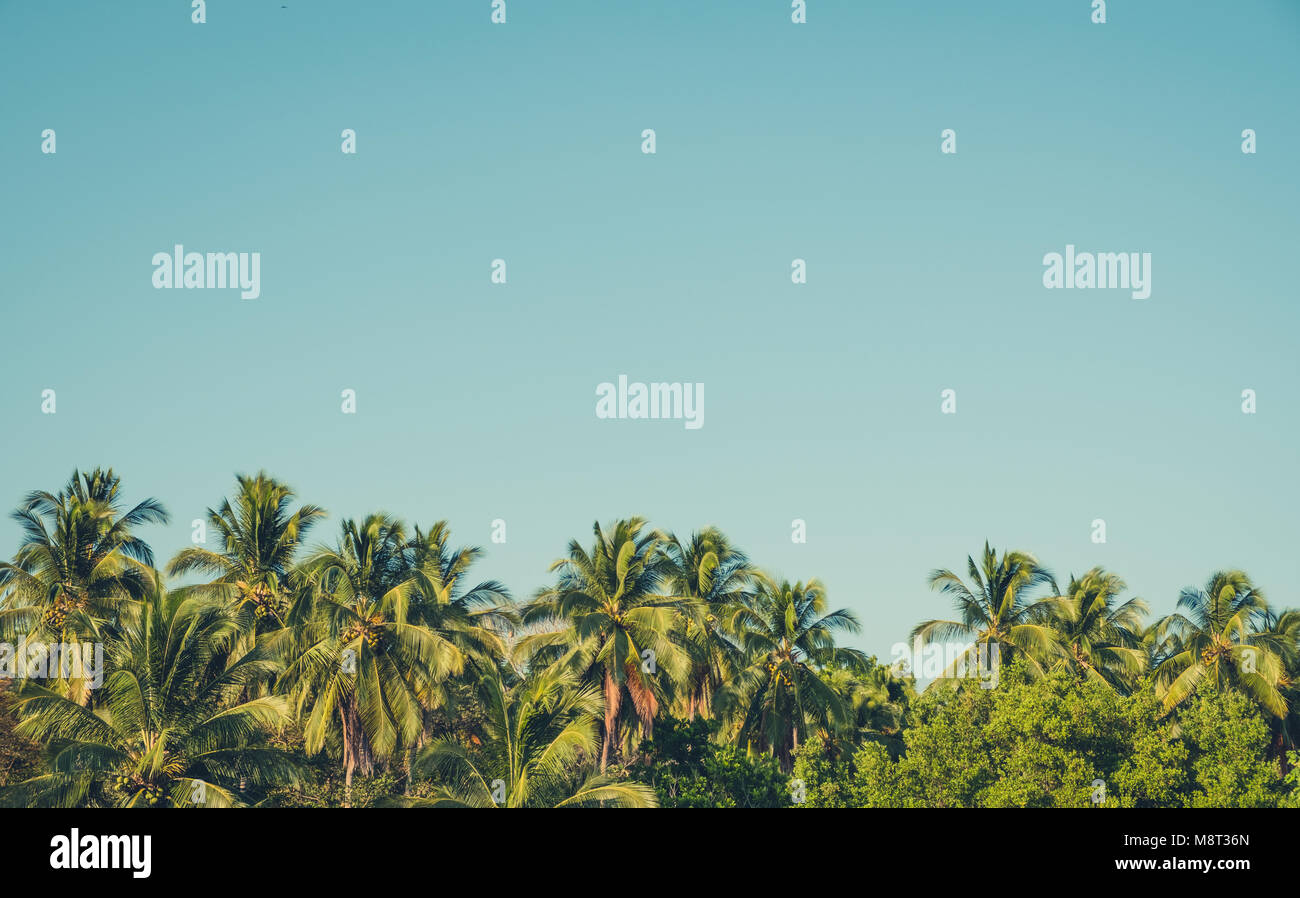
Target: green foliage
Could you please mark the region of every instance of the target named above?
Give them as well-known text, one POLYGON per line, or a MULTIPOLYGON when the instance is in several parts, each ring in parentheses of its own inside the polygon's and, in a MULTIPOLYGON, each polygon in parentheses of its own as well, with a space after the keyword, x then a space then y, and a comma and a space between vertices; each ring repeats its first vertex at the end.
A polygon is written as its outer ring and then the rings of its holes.
POLYGON ((1207 684, 1202 686, 1192 702, 1179 716, 1183 739, 1188 746, 1192 776, 1187 804, 1193 807, 1267 807, 1277 804, 1279 771, 1276 763, 1268 758, 1269 728, 1258 708, 1243 693, 1215 690, 1207 684))
POLYGON ((1295 808, 1300 807, 1300 752, 1292 751, 1287 754, 1288 771, 1283 782, 1284 797, 1279 801, 1279 807, 1295 808))
POLYGON ((862 628, 853 612, 832 609, 820 580, 781 580, 762 571, 715 526, 681 539, 633 516, 594 528, 589 548, 574 539, 551 569, 555 581, 518 606, 496 580, 469 585, 481 549, 452 547, 446 520, 422 530, 381 512, 342 522, 333 545, 307 549, 303 539, 326 514, 265 473, 238 478, 236 495, 207 513, 215 544, 183 550, 168 565, 170 575, 208 577, 208 582, 168 586, 136 528, 168 520, 153 498, 129 508, 111 468, 73 475, 59 492, 32 491, 13 514, 22 534, 13 562, 0 562, 0 641, 95 642, 103 647, 104 678, 14 669, 0 686, 0 804, 69 806, 750 807, 1299 807, 1300 612, 1274 609, 1244 571, 1220 571, 1181 593, 1176 613, 1147 625, 1145 601, 1123 597, 1124 579, 1099 567, 1069 577, 1065 590, 1032 554, 985 547, 962 571, 935 570, 929 583, 954 602, 954 619, 923 621, 912 634, 923 643, 963 642, 940 652, 954 668, 918 696, 914 680, 837 640, 862 628), (974 658, 997 665, 997 677, 952 678, 974 658))
POLYGON ((343 775, 330 771, 322 771, 321 778, 303 782, 297 786, 281 786, 271 791, 259 807, 363 808, 388 806, 403 797, 403 779, 397 774, 386 772, 370 777, 354 777, 350 787, 346 784, 343 775))
POLYGON ((719 745, 714 741, 717 723, 700 718, 686 722, 667 716, 656 723, 654 738, 641 744, 641 757, 627 768, 629 777, 654 787, 660 807, 690 808, 787 807, 791 805, 789 781, 771 756, 751 755, 734 745, 719 745))
POLYGON ((1225 807, 1275 807, 1284 794, 1276 762, 1269 758, 1269 727, 1261 713, 1245 695, 1204 687, 1176 718, 1161 718, 1161 705, 1149 689, 1124 697, 1100 681, 1079 679, 1062 670, 1040 679, 1019 662, 1003 672, 1002 684, 988 691, 968 682, 927 692, 912 707, 913 726, 905 731, 905 755, 894 761, 882 745, 864 744, 849 761, 832 758, 825 743, 806 746, 798 757, 794 775, 804 781, 808 807, 1088 807, 1096 806, 1225 807))
POLYGON ((15 728, 18 723, 16 700, 8 683, 0 680, 0 805, 6 804, 4 797, 12 786, 42 771, 41 749, 39 744, 16 733, 15 728))

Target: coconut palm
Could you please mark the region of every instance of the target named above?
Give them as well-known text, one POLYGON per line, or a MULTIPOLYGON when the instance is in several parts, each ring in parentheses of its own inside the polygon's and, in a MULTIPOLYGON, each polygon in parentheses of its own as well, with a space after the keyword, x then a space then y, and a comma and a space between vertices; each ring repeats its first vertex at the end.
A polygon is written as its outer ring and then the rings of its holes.
POLYGON ((820 726, 818 734, 824 745, 833 745, 840 756, 850 756, 862 742, 881 742, 897 752, 902 750, 901 734, 909 701, 914 695, 909 680, 897 678, 888 666, 881 665, 870 659, 866 669, 856 663, 830 665, 820 670, 820 676, 841 699, 848 713, 849 725, 838 731, 826 726, 820 726))
POLYGON ((771 753, 788 772, 794 754, 812 726, 840 732, 850 721, 849 711, 840 695, 819 676, 819 666, 848 665, 862 669, 867 659, 859 650, 835 646, 835 633, 858 633, 861 627, 855 615, 844 609, 828 612, 824 585, 816 578, 804 583, 777 582, 763 575, 757 579, 757 589, 732 611, 725 628, 737 638, 747 661, 719 695, 719 707, 731 722, 735 738, 748 746, 771 753))
POLYGON ((1180 592, 1177 611, 1160 621, 1160 633, 1171 637, 1176 649, 1156 670, 1155 687, 1167 712, 1191 696, 1203 681, 1211 681, 1216 689, 1239 689, 1275 717, 1285 717, 1288 709, 1282 690, 1287 685, 1282 634, 1269 632, 1270 612, 1265 596, 1242 570, 1214 572, 1203 588, 1187 587, 1180 592))
POLYGON ((518 621, 509 592, 503 584, 495 580, 483 581, 467 588, 466 581, 469 569, 482 558, 483 552, 479 547, 449 548, 450 526, 444 519, 424 531, 417 525, 406 545, 404 563, 414 586, 409 607, 410 621, 429 627, 454 643, 468 657, 491 663, 505 655, 504 636, 513 630, 518 621))
MULTIPOLYGON (((124 512, 120 499, 120 478, 111 470, 97 469, 84 473, 75 471, 60 492, 36 491, 29 494, 12 516, 22 527, 23 540, 12 562, 0 562, 0 635, 7 640, 15 637, 62 643, 101 642, 134 613, 134 605, 155 585, 152 551, 132 530, 140 525, 167 522, 167 512, 156 499, 146 499, 124 512)), ((63 684, 82 701, 90 697, 82 681, 63 684)))
POLYGON ((195 590, 230 604, 242 632, 252 635, 260 625, 284 625, 290 599, 285 588, 297 553, 309 531, 326 513, 316 505, 303 505, 291 511, 295 495, 292 489, 261 472, 254 476, 237 475, 237 490, 233 503, 227 498, 218 509, 207 509, 208 524, 216 534, 217 551, 195 546, 182 550, 169 562, 168 573, 174 577, 197 572, 214 578, 195 590))
MULTIPOLYGON (((437 522, 426 531, 416 525, 404 549, 404 566, 414 585, 408 608, 408 621, 428 628, 453 644, 464 656, 466 678, 473 680, 474 674, 491 670, 507 655, 506 641, 514 631, 518 620, 507 587, 496 581, 484 581, 467 587, 469 569, 484 553, 477 547, 449 548, 450 525, 445 520, 437 522)), ((449 678, 423 684, 419 697, 424 710, 424 723, 417 743, 407 746, 406 762, 408 770, 417 748, 426 741, 437 720, 453 720, 463 711, 472 711, 465 699, 472 700, 472 691, 464 687, 463 678, 449 678)))
MULTIPOLYGON (((929 620, 917 625, 910 635, 925 644, 959 640, 974 643, 956 663, 956 667, 965 667, 980 645, 997 646, 998 657, 1005 662, 1017 655, 1025 657, 1034 671, 1041 673, 1046 665, 1060 657, 1060 647, 1056 632, 1046 621, 1050 612, 1043 598, 1032 599, 1033 589, 1048 585, 1053 595, 1058 592, 1051 576, 1031 554, 1016 551, 1005 552, 999 557, 986 541, 980 563, 968 556, 969 586, 954 572, 945 569, 935 570, 928 579, 931 587, 953 598, 958 620, 929 620)), ((943 676, 956 675, 951 666, 943 676)))
POLYGON ((1072 576, 1064 595, 1047 599, 1042 606, 1046 613, 1045 620, 1056 630, 1063 655, 1059 662, 1086 678, 1105 683, 1115 689, 1128 689, 1143 672, 1148 655, 1142 643, 1142 621, 1149 608, 1139 597, 1119 602, 1118 597, 1127 587, 1121 577, 1096 566, 1080 577, 1072 576))
POLYGON ((279 686, 294 696, 297 714, 302 717, 307 708, 303 739, 309 755, 319 753, 333 732, 341 737, 346 789, 350 792, 354 772, 371 773, 376 762, 388 759, 398 747, 414 745, 422 731, 422 696, 427 696, 437 684, 464 669, 465 655, 453 642, 423 624, 411 621, 410 600, 417 587, 404 558, 408 539, 400 522, 380 512, 360 521, 344 520, 337 547, 320 549, 301 564, 301 573, 310 590, 311 606, 301 609, 293 627, 270 634, 267 643, 290 659, 279 686))
POLYGON ((655 807, 654 790, 642 784, 614 780, 594 771, 594 760, 601 741, 598 732, 603 703, 599 687, 580 684, 574 672, 555 667, 536 672, 511 687, 500 669, 484 674, 477 685, 485 714, 484 739, 472 748, 453 740, 436 740, 422 751, 415 765, 417 771, 431 772, 437 784, 432 797, 408 802, 410 806, 439 807, 655 807))
POLYGON ((572 671, 586 682, 598 681, 604 698, 601 771, 606 771, 619 731, 620 713, 627 695, 645 738, 652 734, 652 724, 666 690, 660 671, 679 682, 688 670, 689 657, 673 640, 684 600, 658 592, 669 569, 661 548, 661 536, 647 529, 644 520, 636 516, 602 529, 598 521, 593 528, 595 541, 589 553, 576 540, 570 541, 568 556, 553 563, 550 570, 558 575, 556 585, 540 591, 522 612, 523 624, 544 627, 552 621, 563 626, 536 632, 520 640, 519 650, 535 664, 551 663, 572 671))
POLYGON ((1277 655, 1282 669, 1278 686, 1286 705, 1286 713, 1280 717, 1271 717, 1272 738, 1271 751, 1282 763, 1285 772, 1290 769, 1287 753, 1296 747, 1296 734, 1300 732, 1300 611, 1288 610, 1278 613, 1270 610, 1260 617, 1257 639, 1277 655))
POLYGON ((735 548, 720 530, 710 527, 693 534, 685 544, 671 533, 665 540, 667 564, 666 589, 687 600, 682 609, 685 620, 682 627, 681 642, 690 659, 690 668, 682 688, 686 719, 693 720, 697 711, 709 717, 712 697, 740 661, 739 647, 723 631, 721 623, 732 609, 745 599, 754 578, 754 571, 744 553, 735 548))
POLYGON ((102 706, 97 712, 43 687, 28 684, 17 699, 22 719, 17 732, 49 746, 49 772, 19 786, 27 804, 47 806, 190 806, 227 807, 246 803, 245 787, 263 788, 296 781, 297 771, 289 756, 266 741, 270 732, 289 720, 286 699, 270 695, 239 703, 235 698, 253 684, 274 676, 277 663, 255 650, 227 667, 221 656, 236 627, 223 608, 179 594, 154 591, 145 600, 141 616, 125 625, 121 640, 111 646, 102 706))
POLYGON ((1161 619, 1142 624, 1135 632, 1144 653, 1144 668, 1148 671, 1154 671, 1172 656, 1178 653, 1177 640, 1161 626, 1161 619))

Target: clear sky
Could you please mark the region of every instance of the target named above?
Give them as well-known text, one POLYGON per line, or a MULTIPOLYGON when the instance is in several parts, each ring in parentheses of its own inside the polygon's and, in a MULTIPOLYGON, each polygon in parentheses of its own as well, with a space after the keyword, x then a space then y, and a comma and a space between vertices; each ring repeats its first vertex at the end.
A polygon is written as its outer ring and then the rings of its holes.
MULTIPOLYGON (((332 513, 316 537, 332 539, 340 519, 382 509, 420 523, 449 518, 455 540, 489 549, 477 572, 528 596, 572 536, 589 542, 591 522, 639 513, 677 532, 715 523, 775 574, 825 580, 831 602, 864 618, 859 645, 882 656, 920 620, 949 614, 948 602, 925 586, 932 567, 960 567, 984 542, 1032 551, 1061 577, 1100 564, 1116 571, 1160 614, 1218 567, 1244 567, 1278 605, 1299 605, 1296 238, 1300 233, 1300 5, 1284 0, 1207 4, 1112 1, 1106 25, 1093 25, 1088 0, 917 3, 808 0, 808 24, 792 25, 786 0, 630 2, 508 0, 508 24, 491 25, 489 0, 417 3, 211 0, 205 25, 191 24, 188 2, 0 3, 1 504, 12 508, 30 488, 58 488, 75 467, 115 466, 130 500, 158 496, 174 523, 143 531, 163 560, 189 541, 190 522, 232 489, 234 473, 265 468, 332 513), (220 290, 154 290, 151 258, 181 242, 190 250, 261 252, 261 298, 220 290), (705 384, 705 425, 595 417, 595 386, 618 378, 705 384), (1152 294, 1043 288, 1044 253, 1081 250, 1152 253, 1152 294), (507 260, 508 284, 489 283, 492 259, 507 260), (791 284, 792 259, 807 259, 808 283, 791 284), (357 390, 357 414, 342 415, 340 391, 357 390), (940 414, 941 390, 956 390, 957 414, 940 414), (57 414, 41 414, 41 390, 56 389, 57 414), (340 152, 342 129, 356 129, 357 154, 340 152), (791 543, 792 519, 807 521, 807 544, 791 543), (490 544, 494 518, 507 521, 507 543, 490 544), (939 152, 945 128, 957 131, 957 154, 939 152), (1258 414, 1241 413, 1245 388, 1257 390, 1258 414), (1257 131, 1258 153, 1240 152, 1245 128, 1257 131), (57 154, 40 153, 45 128, 57 132, 57 154), (657 131, 657 154, 640 152, 645 128, 657 131), (1093 519, 1106 520, 1107 544, 1091 542, 1093 519)), ((0 554, 13 554, 19 530, 0 522, 0 554)))

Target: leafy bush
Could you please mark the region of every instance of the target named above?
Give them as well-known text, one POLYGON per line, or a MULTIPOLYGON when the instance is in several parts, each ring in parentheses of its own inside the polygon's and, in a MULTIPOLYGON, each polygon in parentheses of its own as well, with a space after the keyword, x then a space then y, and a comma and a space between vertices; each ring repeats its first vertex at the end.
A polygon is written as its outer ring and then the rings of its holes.
POLYGON ((1149 688, 1126 697, 1104 684, 1079 679, 1064 671, 1036 680, 1021 666, 1011 665, 998 689, 986 690, 970 683, 936 685, 912 704, 913 725, 904 731, 905 755, 894 761, 882 745, 866 743, 849 759, 839 760, 825 743, 806 744, 795 761, 794 776, 803 781, 807 807, 1266 807, 1296 799, 1300 782, 1293 770, 1284 785, 1276 762, 1269 758, 1269 727, 1258 708, 1240 693, 1203 687, 1176 715, 1166 716, 1149 688))
POLYGON ((627 776, 655 788, 660 807, 765 807, 789 807, 790 802, 789 778, 782 773, 776 760, 769 756, 751 756, 736 746, 716 744, 716 723, 699 718, 690 722, 668 717, 656 723, 653 739, 642 744, 639 758, 627 767, 627 776))

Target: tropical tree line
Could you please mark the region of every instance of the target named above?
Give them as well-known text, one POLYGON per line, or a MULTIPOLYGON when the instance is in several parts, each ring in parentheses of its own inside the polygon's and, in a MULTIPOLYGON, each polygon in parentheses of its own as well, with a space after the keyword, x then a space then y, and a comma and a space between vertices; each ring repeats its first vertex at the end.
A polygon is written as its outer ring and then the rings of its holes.
MULTIPOLYGON (((839 642, 862 628, 851 611, 833 610, 820 580, 790 582, 765 572, 715 527, 680 537, 634 517, 594 526, 589 541, 572 540, 551 569, 550 584, 521 599, 495 581, 472 577, 483 550, 454 546, 446 520, 422 528, 381 512, 339 522, 332 537, 320 538, 327 513, 269 475, 237 476, 234 494, 206 513, 206 538, 161 564, 138 532, 170 518, 155 498, 128 505, 113 470, 77 471, 58 492, 34 491, 12 513, 23 534, 13 560, 0 563, 0 632, 13 676, 0 686, 0 796, 6 804, 39 806, 222 806, 605 807, 951 803, 907 781, 898 765, 923 762, 933 716, 963 708, 982 734, 995 702, 1022 689, 1069 690, 1142 709, 1154 728, 1142 738, 1171 744, 1185 736, 1180 717, 1214 697, 1264 728, 1259 770, 1272 771, 1262 794, 1282 795, 1289 781, 1298 652, 1296 612, 1276 613, 1244 572, 1224 571, 1180 595, 1177 613, 1150 623, 1142 600, 1124 597, 1124 581, 1101 568, 1068 578, 1064 589, 1030 554, 985 549, 962 576, 940 569, 930 583, 955 601, 955 619, 923 622, 912 635, 924 645, 956 641, 972 653, 992 645, 1012 676, 992 691, 943 676, 918 697, 915 678, 839 642), (102 670, 22 666, 32 645, 99 646, 102 670)), ((1011 774, 985 765, 985 787, 1011 774)), ((972 791, 966 804, 998 803, 972 791)), ((1165 803, 1197 793, 1191 784, 1165 803)))

